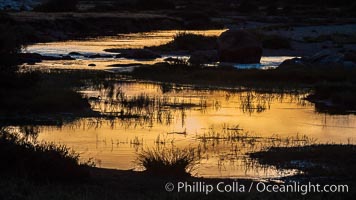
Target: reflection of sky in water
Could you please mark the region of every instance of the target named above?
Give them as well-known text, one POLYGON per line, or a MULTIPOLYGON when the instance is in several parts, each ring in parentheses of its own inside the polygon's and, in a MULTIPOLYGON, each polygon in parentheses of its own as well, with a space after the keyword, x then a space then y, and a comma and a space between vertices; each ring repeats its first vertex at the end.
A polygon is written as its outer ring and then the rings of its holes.
MULTIPOLYGON (((34 68, 38 68, 73 69, 80 69, 117 70, 129 70, 133 67, 108 67, 109 65, 118 64, 130 64, 134 63, 149 64, 153 64, 162 61, 170 56, 188 59, 189 57, 185 56, 169 55, 163 55, 162 58, 146 61, 141 60, 139 61, 131 59, 119 58, 114 58, 115 53, 109 53, 104 51, 105 49, 116 48, 120 48, 124 49, 129 48, 143 48, 149 46, 158 46, 167 43, 172 40, 174 36, 182 31, 178 30, 172 30, 170 31, 160 31, 140 33, 124 34, 119 34, 118 36, 102 37, 84 40, 67 41, 61 42, 41 43, 33 45, 30 45, 23 51, 33 53, 38 53, 42 55, 58 56, 62 55, 66 55, 72 52, 77 52, 86 55, 94 55, 96 54, 113 56, 113 58, 96 58, 94 59, 83 56, 73 56, 77 60, 69 61, 45 61, 29 67, 34 68), (89 67, 88 64, 95 64, 95 67, 89 67)), ((210 36, 216 36, 221 34, 225 30, 208 30, 202 31, 199 30, 195 31, 184 31, 185 32, 205 35, 210 36)))
MULTIPOLYGON (((143 93, 151 98, 173 104, 188 103, 194 106, 183 109, 163 106, 158 110, 156 106, 147 110, 136 110, 142 115, 146 115, 146 118, 123 120, 82 119, 65 125, 61 127, 41 127, 41 132, 38 139, 67 145, 80 153, 83 160, 93 158, 100 167, 124 169, 131 169, 137 167, 134 161, 138 150, 144 147, 154 147, 158 140, 169 145, 173 143, 175 147, 200 146, 203 150, 203 159, 196 171, 198 176, 213 177, 231 177, 260 178, 282 176, 290 171, 281 172, 272 167, 267 168, 247 159, 246 153, 259 150, 272 145, 282 145, 276 140, 267 139, 273 138, 300 137, 305 134, 310 138, 315 138, 319 142, 348 142, 355 143, 356 121, 355 115, 332 115, 316 113, 313 104, 303 100, 304 95, 289 95, 249 93, 232 93, 225 91, 195 90, 183 88, 169 88, 166 92, 162 93, 163 86, 153 84, 133 83, 119 83, 111 89, 114 94, 120 91, 130 98, 143 93), (223 138, 231 134, 236 134, 235 130, 226 131, 229 128, 238 126, 243 129, 242 134, 247 134, 245 139, 236 140, 226 139, 210 140, 205 136, 220 134, 223 138), (187 134, 166 134, 175 132, 187 134)), ((148 46, 160 45, 169 42, 178 31, 160 31, 156 32, 119 35, 115 37, 104 37, 79 41, 71 41, 29 45, 26 51, 48 55, 65 55, 71 52, 93 55, 99 53, 103 55, 113 55, 102 50, 109 48, 141 48, 148 46)), ((128 64, 135 63, 152 64, 163 60, 164 58, 151 61, 138 61, 126 59, 106 58, 89 59, 83 56, 76 56, 77 60, 69 61, 45 61, 30 67, 37 68, 82 69, 117 69, 106 66, 114 64, 128 64), (87 66, 92 63, 96 64, 95 68, 87 66)), ((109 88, 98 90, 90 88, 81 92, 84 96, 91 97, 102 96, 103 100, 99 102, 92 102, 93 109, 106 113, 113 112, 119 112, 122 108, 111 103, 108 97, 109 88)), ((267 68, 274 67, 289 57, 262 57, 261 64, 253 65, 235 65, 239 68, 267 68)), ((224 30, 212 30, 210 31, 192 31, 197 34, 218 35, 224 30)))
MULTIPOLYGON (((125 34, 121 34, 117 36, 104 37, 82 40, 46 43, 41 43, 28 46, 25 50, 25 52, 38 53, 44 55, 55 56, 66 55, 72 52, 77 52, 86 56, 98 54, 105 56, 112 56, 112 58, 90 58, 83 56, 71 56, 77 59, 73 61, 45 61, 30 67, 37 68, 76 69, 90 69, 121 70, 124 68, 117 67, 113 68, 107 66, 115 64, 130 64, 134 63, 149 64, 153 64, 158 62, 162 62, 165 58, 174 57, 188 59, 190 56, 165 55, 161 58, 148 61, 138 61, 130 59, 120 58, 114 58, 115 53, 109 53, 104 51, 105 49, 116 48, 143 48, 149 46, 158 46, 167 43, 172 40, 175 35, 183 31, 175 30, 169 31, 160 31, 141 33, 125 34), (89 67, 88 64, 95 64, 95 67, 89 67)), ((265 69, 269 68, 273 68, 279 65, 282 61, 292 57, 262 57, 261 64, 236 64, 235 67, 240 68, 261 68, 265 69)), ((201 34, 209 36, 218 36, 225 30, 206 30, 204 31, 185 31, 190 33, 201 34)), ((127 68, 124 70, 129 70, 133 68, 127 68)))
MULTIPOLYGON (((61 42, 43 43, 28 46, 26 50, 28 52, 32 52, 44 54, 51 55, 67 54, 74 51, 80 53, 87 54, 106 53, 103 49, 116 48, 143 48, 149 46, 156 46, 161 45, 167 43, 172 40, 174 36, 183 31, 177 30, 172 30, 170 31, 159 31, 140 33, 124 34, 120 34, 117 36, 102 37, 85 40, 79 40, 61 42)), ((191 33, 200 34, 208 36, 217 36, 221 34, 224 30, 206 30, 202 31, 198 30, 196 31, 185 31, 183 32, 191 33)))
POLYGON ((328 142, 343 143, 350 142, 355 143, 356 119, 355 115, 332 115, 316 113, 314 109, 314 105, 302 99, 303 95, 260 94, 253 92, 232 93, 225 91, 195 90, 178 87, 162 93, 162 85, 138 83, 118 83, 114 87, 98 90, 90 88, 82 92, 84 96, 93 97, 100 95, 103 99, 99 102, 91 102, 94 109, 103 112, 113 112, 120 111, 121 107, 113 108, 107 94, 115 94, 120 91, 128 97, 132 98, 143 93, 154 99, 165 100, 172 104, 189 103, 193 105, 198 105, 182 109, 162 106, 160 110, 156 107, 145 110, 138 110, 138 112, 146 116, 152 116, 143 119, 117 120, 82 119, 59 128, 53 127, 41 127, 40 140, 64 144, 81 153, 82 159, 94 158, 98 165, 102 167, 124 169, 130 169, 135 168, 136 151, 144 147, 155 147, 157 140, 168 146, 173 145, 179 148, 200 146, 203 150, 203 160, 196 170, 197 176, 214 177, 231 177, 260 178, 280 176, 287 172, 282 172, 272 168, 266 168, 247 159, 246 153, 255 151, 274 145, 283 145, 285 141, 277 138, 302 138, 303 134, 322 143, 328 142), (228 139, 228 135, 240 135, 241 139, 228 139), (234 130, 237 126, 244 130, 234 130), (223 139, 210 139, 218 136, 223 139), (198 106, 202 104, 207 107, 198 106))
POLYGON ((259 68, 263 69, 267 69, 274 68, 278 66, 285 60, 290 59, 295 57, 281 56, 265 56, 261 58, 260 64, 234 64, 235 69, 236 68, 245 69, 259 68))

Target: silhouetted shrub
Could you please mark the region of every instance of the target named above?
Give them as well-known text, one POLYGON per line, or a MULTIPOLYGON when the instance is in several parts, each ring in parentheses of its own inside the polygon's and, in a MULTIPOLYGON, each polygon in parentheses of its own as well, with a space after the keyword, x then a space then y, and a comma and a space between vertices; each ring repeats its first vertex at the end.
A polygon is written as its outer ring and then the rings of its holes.
POLYGON ((183 176, 189 176, 191 171, 199 159, 199 155, 195 151, 194 149, 183 149, 183 150, 171 148, 161 147, 157 146, 153 149, 143 150, 138 156, 138 162, 145 168, 147 173, 158 175, 183 176))
POLYGON ((0 174, 3 176, 18 177, 24 177, 40 181, 47 180, 80 180, 88 177, 89 175, 87 168, 88 164, 79 164, 79 155, 73 152, 64 146, 57 146, 53 144, 41 144, 33 141, 29 141, 18 133, 2 128, 0 128, 0 158, 1 162, 0 169, 0 174))
POLYGON ((211 50, 217 48, 217 37, 213 36, 206 36, 202 35, 183 32, 175 35, 173 41, 163 45, 151 48, 155 50, 168 51, 175 51, 184 50, 188 51, 203 50, 211 50))

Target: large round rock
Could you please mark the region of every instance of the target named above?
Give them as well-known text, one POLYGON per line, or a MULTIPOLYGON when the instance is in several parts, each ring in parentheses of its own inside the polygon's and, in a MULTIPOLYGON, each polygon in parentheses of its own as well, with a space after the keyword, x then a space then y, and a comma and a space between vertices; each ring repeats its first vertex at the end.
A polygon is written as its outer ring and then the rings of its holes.
POLYGON ((255 38, 255 36, 248 32, 243 30, 228 30, 220 35, 218 39, 218 48, 219 60, 222 62, 230 62, 246 64, 253 63, 260 63, 261 58, 263 49, 262 48, 262 43, 255 38))

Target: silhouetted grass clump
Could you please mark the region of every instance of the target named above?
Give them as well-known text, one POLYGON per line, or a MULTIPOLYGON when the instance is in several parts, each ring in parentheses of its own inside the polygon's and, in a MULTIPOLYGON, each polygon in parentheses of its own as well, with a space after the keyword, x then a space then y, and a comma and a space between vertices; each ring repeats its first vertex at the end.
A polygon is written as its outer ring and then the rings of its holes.
POLYGON ((139 164, 145 167, 147 173, 162 176, 168 175, 169 176, 175 176, 179 177, 186 176, 190 176, 190 173, 193 169, 199 159, 198 153, 193 149, 187 148, 189 149, 177 149, 173 147, 170 148, 157 146, 152 149, 142 150, 138 156, 138 160, 139 164))
POLYGON ((15 177, 28 178, 40 181, 51 180, 55 181, 82 180, 89 177, 89 173, 87 168, 90 164, 81 164, 79 161, 79 155, 73 152, 64 146, 57 146, 53 144, 42 144, 35 142, 29 142, 26 138, 15 132, 10 132, 8 129, 0 128, 0 158, 1 162, 0 169, 0 173, 2 177, 15 177))
POLYGON ((205 50, 209 50, 216 49, 217 47, 217 37, 213 36, 207 36, 189 33, 183 32, 175 35, 173 41, 163 45, 154 47, 151 47, 152 49, 164 51, 182 51, 180 50, 186 51, 205 50))

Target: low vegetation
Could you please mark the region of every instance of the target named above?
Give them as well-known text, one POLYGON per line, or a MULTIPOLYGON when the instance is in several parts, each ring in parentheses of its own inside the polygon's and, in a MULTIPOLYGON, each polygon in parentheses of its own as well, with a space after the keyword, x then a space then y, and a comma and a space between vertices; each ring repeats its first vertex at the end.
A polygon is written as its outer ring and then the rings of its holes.
POLYGON ((72 87, 63 85, 64 81, 55 81, 51 78, 45 79, 40 72, 33 72, 19 73, 19 68, 20 60, 17 55, 26 43, 26 33, 23 33, 21 28, 14 24, 14 22, 7 16, 1 16, 0 18, 6 23, 0 25, 0 57, 1 61, 0 66, 0 111, 8 116, 10 115, 25 114, 72 112, 85 111, 90 109, 90 106, 86 100, 81 97, 81 95, 73 91, 72 87))
POLYGON ((89 177, 89 173, 86 168, 89 166, 88 163, 79 163, 79 155, 73 152, 64 146, 57 146, 53 144, 43 144, 27 140, 26 137, 22 136, 19 133, 2 128, 0 130, 0 159, 2 163, 0 166, 0 173, 2 177, 11 177, 28 178, 32 180, 39 181, 78 181, 83 180, 89 177))
POLYGON ((143 150, 139 153, 138 158, 138 163, 145 168, 147 173, 160 176, 170 176, 181 177, 190 176, 190 174, 199 160, 199 156, 195 149, 190 148, 186 149, 178 149, 172 146, 171 148, 163 146, 157 146, 153 149, 149 149, 143 150))
POLYGON ((279 91, 307 88, 314 90, 314 92, 308 99, 314 102, 327 100, 338 106, 338 109, 346 110, 355 108, 355 98, 354 91, 355 85, 354 78, 356 74, 356 69, 346 69, 338 67, 333 67, 322 69, 316 67, 292 69, 279 68, 267 70, 253 69, 238 69, 231 67, 209 67, 181 64, 160 63, 150 66, 144 66, 139 68, 135 68, 134 71, 127 74, 133 77, 148 80, 158 81, 167 83, 191 84, 210 87, 246 87, 248 88, 279 91))
POLYGON ((323 176, 330 178, 337 178, 345 180, 354 180, 356 176, 354 169, 356 165, 356 145, 350 145, 324 144, 322 145, 316 145, 293 147, 272 147, 267 150, 250 154, 251 157, 257 159, 260 163, 264 164, 277 166, 278 168, 293 169, 298 169, 304 172, 306 176, 316 177, 323 176))
POLYGON ((170 42, 161 46, 151 47, 150 48, 154 50, 165 51, 186 51, 205 50, 209 50, 216 49, 217 47, 217 37, 215 36, 207 36, 189 33, 183 32, 175 35, 173 40, 170 42))
POLYGON ((209 67, 190 65, 180 64, 158 63, 159 64, 144 66, 139 68, 135 68, 133 72, 127 74, 137 78, 165 82, 193 84, 199 84, 209 86, 236 86, 240 85, 247 86, 253 86, 258 84, 262 86, 267 86, 269 85, 281 87, 287 87, 299 85, 301 86, 312 85, 321 82, 352 82, 356 73, 355 69, 332 68, 324 69, 312 68, 290 69, 286 69, 278 68, 269 70, 253 69, 237 69, 233 67, 209 67))
POLYGON ((27 45, 29 40, 33 37, 33 29, 26 25, 21 26, 7 14, 0 12, 0 70, 3 71, 3 68, 18 64, 18 60, 15 55, 18 53, 27 45))
POLYGON ((86 99, 85 99, 79 94, 73 90, 72 86, 66 85, 67 83, 62 78, 62 80, 54 78, 46 78, 44 74, 37 72, 19 73, 12 71, 0 71, 1 82, 0 89, 1 90, 0 97, 0 109, 2 113, 12 114, 34 114, 76 112, 86 112, 90 111, 90 106, 86 99))
MULTIPOLYGON (((311 101, 316 103, 318 107, 322 110, 326 110, 331 108, 336 109, 343 109, 352 110, 356 109, 356 87, 355 83, 337 83, 331 84, 326 83, 322 83, 317 85, 316 85, 314 90, 313 93, 308 96, 307 99, 311 101)), ((333 110, 329 111, 333 112, 333 110)))

